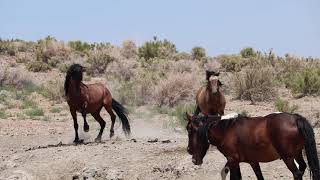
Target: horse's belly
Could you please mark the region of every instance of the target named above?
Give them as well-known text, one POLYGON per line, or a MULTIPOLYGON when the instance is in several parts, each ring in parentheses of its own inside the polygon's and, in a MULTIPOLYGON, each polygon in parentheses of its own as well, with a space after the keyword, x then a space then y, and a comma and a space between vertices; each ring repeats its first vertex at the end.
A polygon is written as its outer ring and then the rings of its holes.
POLYGON ((272 145, 267 145, 269 146, 266 146, 255 148, 246 149, 244 153, 243 152, 244 156, 242 161, 247 162, 268 162, 273 161, 280 158, 280 156, 276 150, 272 145))

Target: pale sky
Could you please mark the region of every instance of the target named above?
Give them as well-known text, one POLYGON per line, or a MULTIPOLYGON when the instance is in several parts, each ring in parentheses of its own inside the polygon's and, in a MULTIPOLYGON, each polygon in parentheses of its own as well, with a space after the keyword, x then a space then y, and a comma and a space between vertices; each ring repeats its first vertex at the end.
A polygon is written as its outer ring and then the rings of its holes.
POLYGON ((272 47, 276 53, 281 54, 289 53, 301 56, 313 56, 320 57, 320 0, 314 0, 213 0, 84 0, 0 0, 0 38, 5 39, 17 38, 27 40, 37 40, 48 35, 54 36, 59 40, 80 40, 92 42, 110 42, 117 45, 121 45, 122 41, 129 39, 135 41, 138 45, 147 40, 151 40, 154 35, 161 39, 165 38, 176 44, 177 50, 189 52, 195 46, 203 46, 209 55, 238 53, 241 48, 249 46, 262 51, 266 51, 272 47))

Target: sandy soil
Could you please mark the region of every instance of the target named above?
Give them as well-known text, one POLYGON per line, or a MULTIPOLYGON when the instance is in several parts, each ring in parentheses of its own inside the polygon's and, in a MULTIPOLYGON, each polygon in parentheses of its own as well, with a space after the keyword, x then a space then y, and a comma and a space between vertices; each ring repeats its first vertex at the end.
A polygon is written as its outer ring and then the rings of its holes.
MULTIPOLYGON (((104 112, 104 116, 108 124, 104 134, 102 143, 94 143, 93 141, 98 132, 99 128, 98 124, 89 118, 90 132, 84 133, 81 125, 79 129, 80 135, 85 141, 85 144, 75 146, 72 143, 74 137, 73 124, 71 119, 66 121, 50 121, 24 120, 0 120, 0 152, 1 156, 0 165, 0 179, 83 179, 220 179, 220 171, 226 161, 223 155, 215 148, 211 147, 204 160, 204 164, 200 166, 195 166, 191 161, 191 156, 186 152, 187 140, 186 132, 182 129, 164 129, 165 124, 169 119, 167 116, 150 113, 147 108, 143 107, 135 110, 131 116, 131 123, 133 132, 131 138, 126 139, 122 133, 120 125, 116 125, 116 135, 113 139, 109 140, 109 118, 104 112), (147 142, 156 140, 158 142, 147 142)), ((269 163, 261 164, 261 166, 265 179, 292 179, 292 175, 283 162, 279 160, 269 163)), ((243 179, 256 179, 252 170, 248 164, 241 164, 243 179)), ((272 110, 271 106, 260 104, 253 107, 257 107, 249 113, 254 114, 260 107, 260 112, 266 114, 272 110)), ((227 109, 227 113, 240 106, 253 106, 248 102, 234 101, 227 109)), ((318 141, 320 138, 319 129, 315 129, 318 141)), ((309 173, 305 173, 305 179, 309 179, 309 173)), ((79 114, 79 124, 83 124, 79 114)))

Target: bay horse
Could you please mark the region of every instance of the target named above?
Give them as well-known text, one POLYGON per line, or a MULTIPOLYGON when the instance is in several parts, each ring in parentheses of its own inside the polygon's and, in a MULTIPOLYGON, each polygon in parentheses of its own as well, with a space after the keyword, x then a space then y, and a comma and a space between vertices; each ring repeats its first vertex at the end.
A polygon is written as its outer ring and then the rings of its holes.
POLYGON ((200 112, 205 115, 214 115, 218 114, 222 116, 224 113, 226 102, 224 95, 221 93, 219 89, 222 85, 222 84, 218 78, 219 74, 219 72, 210 71, 206 71, 206 78, 207 84, 201 87, 198 91, 196 97, 196 105, 197 103, 196 109, 194 113, 197 116, 200 112))
POLYGON ((119 117, 122 123, 122 128, 126 136, 130 136, 130 125, 127 116, 127 112, 125 108, 118 102, 113 98, 110 92, 104 85, 100 83, 92 84, 85 85, 82 81, 83 77, 83 73, 87 69, 79 64, 73 64, 68 68, 64 85, 65 94, 73 120, 74 124, 75 136, 74 143, 80 143, 84 140, 79 140, 78 132, 78 128, 77 117, 76 113, 79 112, 81 113, 84 120, 84 131, 87 132, 89 131, 89 126, 86 120, 86 116, 89 112, 99 124, 101 128, 98 135, 95 139, 96 142, 100 142, 106 123, 100 115, 100 110, 104 107, 109 114, 111 118, 110 139, 114 134, 114 127, 116 116, 113 111, 114 110, 119 117))
POLYGON ((292 173, 295 180, 301 180, 306 168, 306 164, 303 158, 302 151, 304 147, 305 150, 311 175, 313 180, 320 180, 320 174, 319 163, 315 141, 314 132, 311 125, 305 118, 298 114, 282 113, 273 113, 263 117, 248 117, 240 116, 222 121, 220 116, 206 116, 192 115, 186 112, 186 118, 188 122, 187 128, 189 141, 188 144, 188 153, 192 155, 192 162, 196 165, 201 165, 205 156, 210 144, 216 146, 219 151, 227 158, 227 165, 230 169, 230 180, 236 180, 241 179, 241 174, 239 164, 241 162, 245 162, 250 164, 254 171, 258 180, 264 179, 258 162, 269 162, 278 159, 282 159, 288 168, 292 173), (299 169, 295 166, 294 159, 299 165, 299 169))

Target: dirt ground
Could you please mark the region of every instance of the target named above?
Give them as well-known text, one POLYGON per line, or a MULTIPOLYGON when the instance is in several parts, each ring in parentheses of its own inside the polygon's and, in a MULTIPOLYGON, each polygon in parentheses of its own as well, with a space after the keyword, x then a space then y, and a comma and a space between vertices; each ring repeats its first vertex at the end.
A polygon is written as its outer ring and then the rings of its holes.
MULTIPOLYGON (((186 152, 187 140, 187 135, 184 128, 164 128, 170 117, 153 113, 146 106, 135 109, 130 115, 132 130, 132 135, 130 139, 125 138, 118 122, 116 126, 115 138, 109 139, 109 129, 110 125, 109 116, 104 112, 103 116, 107 123, 102 143, 93 143, 94 139, 98 133, 99 125, 89 117, 90 132, 84 133, 82 129, 83 122, 81 116, 78 115, 80 137, 84 139, 84 145, 73 145, 74 131, 71 117, 66 110, 60 114, 67 114, 64 118, 52 116, 51 121, 46 121, 22 119, 9 119, 0 121, 0 179, 22 179, 26 180, 37 179, 41 180, 52 179, 172 179, 220 179, 220 171, 226 162, 225 158, 215 147, 211 147, 204 160, 203 166, 195 166, 191 161, 191 156, 186 152)), ((250 115, 264 115, 274 111, 272 104, 264 103, 253 105, 248 102, 236 101, 229 98, 226 112, 238 112, 242 109, 246 109, 250 115)), ((273 162, 261 164, 261 168, 265 179, 293 179, 291 173, 280 159, 273 162)), ((298 110, 307 117, 311 116, 314 112, 309 109, 320 107, 318 99, 310 98, 304 98, 295 103, 305 104, 304 108, 298 110)), ((254 173, 249 165, 242 163, 241 168, 243 179, 256 179, 254 173)), ((320 131, 315 128, 317 142, 320 142, 320 131)), ((308 171, 305 172, 305 179, 310 179, 308 171)))

